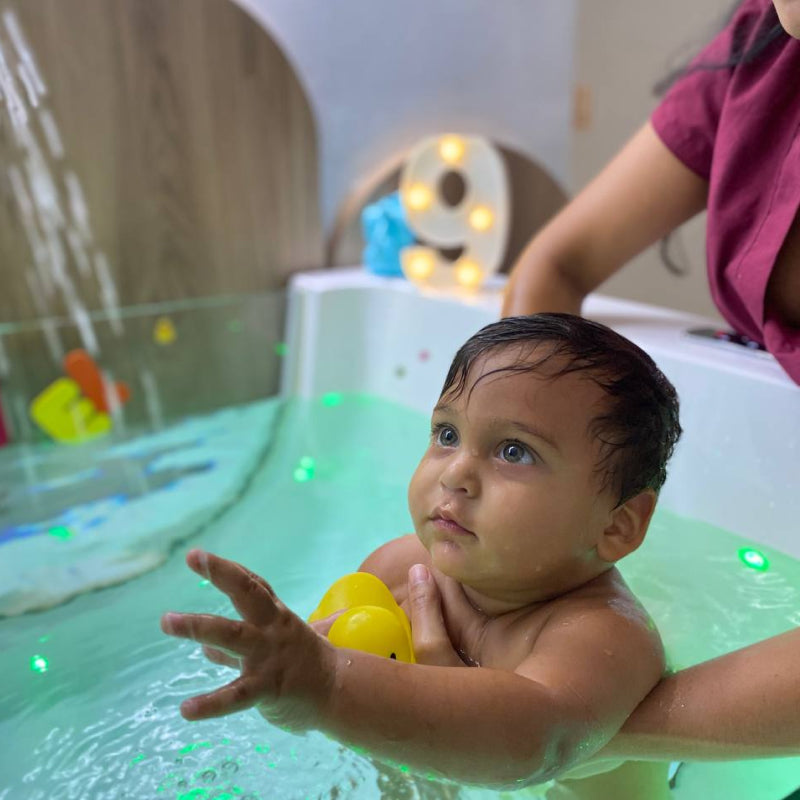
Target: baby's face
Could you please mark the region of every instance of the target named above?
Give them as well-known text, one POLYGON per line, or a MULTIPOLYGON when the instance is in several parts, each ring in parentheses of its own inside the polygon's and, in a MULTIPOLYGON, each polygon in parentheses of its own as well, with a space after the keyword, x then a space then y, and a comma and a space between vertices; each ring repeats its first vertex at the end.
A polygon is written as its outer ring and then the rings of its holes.
POLYGON ((496 609, 519 607, 557 595, 579 585, 602 571, 594 545, 609 522, 616 500, 610 491, 601 491, 596 466, 600 452, 588 433, 589 422, 604 410, 605 394, 592 381, 575 374, 551 380, 531 372, 487 374, 516 362, 516 352, 500 352, 479 359, 470 372, 465 390, 459 395, 445 394, 433 412, 431 442, 410 482, 408 503, 417 534, 431 555, 433 566, 464 584, 478 603, 483 599, 496 609))

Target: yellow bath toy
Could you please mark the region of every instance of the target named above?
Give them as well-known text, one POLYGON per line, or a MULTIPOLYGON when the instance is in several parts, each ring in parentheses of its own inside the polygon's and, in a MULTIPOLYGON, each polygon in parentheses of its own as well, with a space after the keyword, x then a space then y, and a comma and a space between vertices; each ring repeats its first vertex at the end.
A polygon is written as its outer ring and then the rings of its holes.
POLYGON ((30 412, 32 418, 40 428, 58 442, 79 443, 109 432, 112 426, 110 415, 98 411, 90 400, 84 397, 78 384, 69 378, 59 378, 40 393, 31 403, 30 412))
POLYGON ((413 651, 410 624, 404 611, 399 607, 389 589, 375 576, 368 573, 356 572, 342 577, 331 586, 309 618, 309 622, 315 622, 343 609, 347 609, 333 624, 328 634, 329 639, 335 646, 355 649, 410 663, 415 663, 413 651))

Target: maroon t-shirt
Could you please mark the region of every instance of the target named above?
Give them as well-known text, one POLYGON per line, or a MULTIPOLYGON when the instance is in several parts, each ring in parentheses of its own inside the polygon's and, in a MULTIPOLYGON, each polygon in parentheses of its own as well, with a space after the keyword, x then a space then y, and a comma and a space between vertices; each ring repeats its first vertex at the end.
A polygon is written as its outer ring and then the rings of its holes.
MULTIPOLYGON (((794 381, 800 384, 800 331, 766 315, 764 305, 767 283, 778 254, 800 205, 800 42, 786 35, 775 41, 753 62, 726 68, 693 68, 673 85, 650 119, 661 140, 685 165, 709 182, 707 229, 707 265, 712 296, 722 315, 737 331, 764 344, 794 381)), ((725 29, 699 54, 692 65, 713 65, 727 62, 736 43, 746 47, 771 24, 777 24, 771 0, 744 0, 725 29)))

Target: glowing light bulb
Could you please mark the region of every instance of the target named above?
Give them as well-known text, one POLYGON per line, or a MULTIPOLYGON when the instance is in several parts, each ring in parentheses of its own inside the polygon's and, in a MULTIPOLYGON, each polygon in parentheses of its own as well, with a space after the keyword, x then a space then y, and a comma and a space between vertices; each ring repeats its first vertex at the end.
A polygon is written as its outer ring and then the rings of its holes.
POLYGON ((429 278, 433 272, 435 267, 435 262, 433 256, 429 253, 417 251, 404 260, 407 273, 412 280, 425 280, 429 278))
POLYGON ((476 288, 482 282, 483 276, 483 271, 478 264, 473 261, 467 260, 463 260, 456 265, 456 279, 461 285, 467 288, 476 288))
POLYGON ((456 136, 446 136, 440 140, 439 147, 439 154, 444 161, 449 164, 456 164, 460 162, 463 157, 465 150, 465 145, 464 140, 456 136))
POLYGON ((767 571, 769 568, 769 561, 763 554, 758 551, 751 548, 741 548, 738 552, 738 556, 744 565, 752 569, 759 571, 767 571))
POLYGON ((430 207, 433 201, 433 193, 429 187, 420 183, 411 185, 405 194, 405 202, 410 209, 416 211, 423 211, 430 207))
POLYGON ((494 221, 494 216, 491 210, 485 206, 477 206, 470 212, 468 220, 471 227, 476 230, 482 232, 488 230, 492 225, 494 221))

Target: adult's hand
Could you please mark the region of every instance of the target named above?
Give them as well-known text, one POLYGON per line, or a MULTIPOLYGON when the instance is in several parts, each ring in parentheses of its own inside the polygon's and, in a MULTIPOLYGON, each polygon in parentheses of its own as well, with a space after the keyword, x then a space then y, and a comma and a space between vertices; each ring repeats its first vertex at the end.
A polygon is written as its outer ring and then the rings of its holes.
POLYGON ((429 569, 424 564, 415 564, 409 569, 408 586, 408 596, 414 653, 418 663, 436 666, 466 666, 452 643, 445 622, 442 609, 442 598, 436 582, 429 569))

